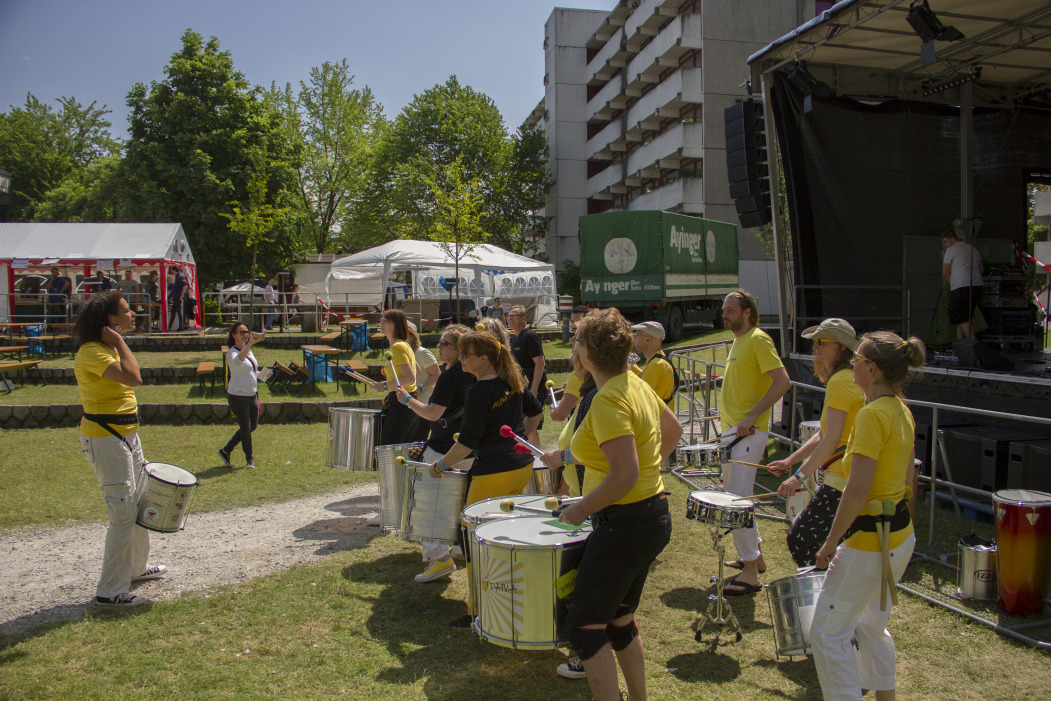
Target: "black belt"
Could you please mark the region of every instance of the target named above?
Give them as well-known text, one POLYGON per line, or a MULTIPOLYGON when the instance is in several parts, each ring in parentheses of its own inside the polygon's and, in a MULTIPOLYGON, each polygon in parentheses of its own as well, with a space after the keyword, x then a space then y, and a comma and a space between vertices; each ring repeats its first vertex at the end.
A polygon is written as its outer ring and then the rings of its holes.
POLYGON ((903 499, 896 504, 894 515, 890 517, 877 517, 866 515, 858 516, 847 530, 844 539, 848 538, 854 534, 860 532, 877 533, 877 523, 889 520, 891 532, 896 532, 907 527, 911 521, 911 517, 908 511, 908 501, 903 499))
POLYGON ((97 424, 119 439, 134 453, 125 437, 116 431, 113 427, 115 425, 130 425, 139 423, 137 414, 93 414, 85 412, 83 415, 84 418, 97 424))
POLYGON ((593 526, 599 526, 608 521, 619 519, 639 519, 659 516, 668 513, 667 498, 666 493, 662 492, 648 498, 628 504, 613 504, 591 515, 590 519, 593 526))

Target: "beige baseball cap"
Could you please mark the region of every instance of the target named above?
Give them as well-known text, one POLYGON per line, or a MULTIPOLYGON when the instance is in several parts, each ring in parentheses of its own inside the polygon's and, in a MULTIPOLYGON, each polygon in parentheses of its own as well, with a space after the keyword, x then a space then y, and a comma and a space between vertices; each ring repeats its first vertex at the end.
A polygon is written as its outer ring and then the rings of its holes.
POLYGON ((665 338, 665 329, 659 322, 653 321, 647 321, 632 326, 631 329, 634 331, 643 332, 656 338, 663 341, 665 338))
POLYGON ((819 325, 807 328, 802 332, 801 337, 808 339, 825 339, 837 342, 853 351, 857 350, 858 344, 857 335, 853 326, 843 319, 837 318, 830 318, 822 321, 819 325))

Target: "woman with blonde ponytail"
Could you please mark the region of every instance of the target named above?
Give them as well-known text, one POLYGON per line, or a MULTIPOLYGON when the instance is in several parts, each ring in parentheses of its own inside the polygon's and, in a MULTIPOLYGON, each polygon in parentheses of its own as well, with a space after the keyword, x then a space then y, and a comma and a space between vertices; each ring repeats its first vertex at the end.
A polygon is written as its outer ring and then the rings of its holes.
MULTIPOLYGON (((510 354, 508 346, 486 330, 463 334, 458 341, 460 363, 464 370, 477 378, 465 397, 461 428, 457 440, 446 453, 432 464, 430 474, 439 478, 444 471, 474 453, 475 460, 469 471, 470 477, 466 503, 470 504, 492 497, 520 494, 527 485, 532 474, 533 456, 516 452, 514 439, 501 435, 501 426, 508 425, 518 436, 524 433, 523 395, 527 396, 517 364, 510 354)), ((468 614, 452 622, 454 628, 469 628, 474 617, 474 602, 469 600, 468 614)), ((468 561, 469 575, 472 566, 468 561)))
POLYGON ((875 690, 877 701, 891 701, 895 696, 895 644, 886 627, 891 607, 890 597, 880 596, 885 584, 884 563, 889 555, 891 585, 900 580, 913 552, 915 540, 906 491, 914 476, 914 419, 902 399, 902 388, 910 368, 919 368, 925 363, 925 346, 916 336, 904 340, 888 330, 864 334, 852 361, 854 382, 865 394, 866 404, 858 411, 843 461, 847 479, 830 532, 816 556, 817 567, 829 566, 816 606, 810 634, 824 699, 862 699, 862 689, 875 690))

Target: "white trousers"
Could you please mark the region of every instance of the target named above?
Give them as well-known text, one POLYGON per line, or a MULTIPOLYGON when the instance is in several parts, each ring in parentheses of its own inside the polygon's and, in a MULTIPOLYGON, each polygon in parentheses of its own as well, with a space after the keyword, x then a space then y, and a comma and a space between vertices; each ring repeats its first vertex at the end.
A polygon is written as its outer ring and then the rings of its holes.
MULTIPOLYGON (((735 463, 725 463, 722 468, 722 480, 725 491, 739 496, 746 497, 753 495, 757 468, 735 463)), ((768 431, 756 431, 753 435, 747 436, 731 449, 731 458, 758 464, 763 456, 768 441, 768 431)), ((733 540, 739 559, 749 562, 758 558, 761 554, 759 546, 761 542, 757 526, 749 528, 737 528, 732 533, 733 540)), ((724 433, 731 433, 734 427, 730 427, 724 433)))
POLYGON ((149 553, 149 532, 135 523, 138 510, 137 486, 145 476, 143 469, 145 462, 137 432, 124 437, 132 449, 130 453, 125 442, 113 436, 103 437, 80 436, 81 447, 86 459, 93 467, 104 499, 109 523, 106 534, 102 570, 96 591, 97 596, 111 598, 130 590, 131 577, 145 572, 149 553))
MULTIPOLYGON (((823 588, 816 605, 810 635, 814 650, 814 657, 824 700, 861 700, 863 689, 879 691, 895 689, 895 644, 886 627, 892 604, 888 593, 886 611, 880 611, 880 589, 882 569, 882 553, 857 550, 841 544, 828 568, 823 588), (852 638, 857 640, 857 650, 852 643, 852 638)), ((910 534, 902 544, 890 551, 891 567, 895 583, 900 580, 911 558, 916 541, 915 534, 910 534)))
MULTIPOLYGON (((422 558, 424 562, 447 559, 451 554, 450 546, 444 543, 426 540, 421 542, 422 548, 422 558)), ((424 449, 423 462, 432 463, 444 455, 428 447, 424 449)), ((452 469, 468 471, 473 463, 473 456, 448 467, 452 469)))

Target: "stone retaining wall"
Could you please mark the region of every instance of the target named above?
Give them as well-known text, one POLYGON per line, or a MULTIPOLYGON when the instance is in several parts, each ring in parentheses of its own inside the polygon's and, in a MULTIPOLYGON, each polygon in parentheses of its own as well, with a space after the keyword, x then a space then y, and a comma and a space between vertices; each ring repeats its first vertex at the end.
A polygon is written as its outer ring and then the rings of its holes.
MULTIPOLYGON (((227 424, 232 422, 228 405, 224 403, 195 403, 161 404, 139 403, 140 421, 144 424, 185 425, 214 424, 227 424)), ((0 429, 69 427, 79 425, 83 412, 80 404, 59 404, 55 405, 0 405, 0 429)), ((264 402, 261 422, 268 424, 307 423, 327 422, 329 407, 354 407, 380 409, 382 400, 378 398, 372 399, 308 402, 294 401, 264 402)))

